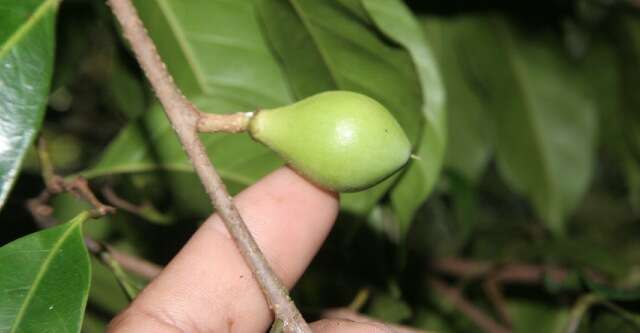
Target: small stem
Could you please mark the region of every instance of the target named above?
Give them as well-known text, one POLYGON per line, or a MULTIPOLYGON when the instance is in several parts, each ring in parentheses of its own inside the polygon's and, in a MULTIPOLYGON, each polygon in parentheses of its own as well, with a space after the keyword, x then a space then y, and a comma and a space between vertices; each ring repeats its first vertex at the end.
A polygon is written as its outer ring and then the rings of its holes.
POLYGON ((502 292, 502 288, 499 281, 493 276, 489 276, 483 283, 483 288, 486 294, 490 301, 493 305, 498 315, 503 322, 507 327, 512 327, 512 321, 510 316, 507 310, 507 305, 506 301, 502 292))
POLYGON ((63 189, 59 187, 59 183, 56 179, 56 177, 53 166, 48 149, 47 143, 43 136, 38 137, 37 149, 38 155, 42 175, 47 188, 53 189, 53 192, 59 192, 63 189))
POLYGON ((105 246, 112 258, 116 260, 122 267, 131 272, 142 277, 146 278, 150 280, 154 278, 161 273, 162 268, 163 267, 143 259, 126 253, 116 249, 106 244, 105 246))
POLYGON ((503 326, 487 315, 469 301, 461 294, 459 290, 448 286, 445 282, 435 278, 429 279, 429 283, 432 288, 445 299, 456 307, 459 311, 465 315, 480 328, 487 333, 507 333, 511 332, 509 329, 503 326))
POLYGON ((364 305, 365 305, 369 298, 370 294, 370 292, 368 288, 364 288, 360 290, 352 301, 347 308, 356 312, 359 312, 364 305))
POLYGON ((250 120, 254 113, 252 112, 242 112, 230 114, 218 114, 206 113, 200 112, 197 124, 197 130, 200 132, 216 133, 214 132, 237 133, 246 131, 250 120))
POLYGON ((110 269, 118 282, 130 301, 139 293, 140 289, 137 285, 125 271, 119 262, 112 255, 108 247, 103 244, 88 237, 85 237, 85 244, 90 253, 110 269))
POLYGON ((225 186, 208 157, 204 146, 198 135, 198 124, 202 114, 182 95, 158 54, 154 43, 148 35, 133 5, 130 0, 107 0, 120 24, 124 35, 129 42, 138 61, 163 106, 164 110, 205 189, 210 198, 212 204, 221 218, 245 261, 251 270, 276 318, 282 320, 285 332, 302 333, 311 333, 311 330, 289 296, 288 291, 269 265, 243 220, 227 191, 225 186))

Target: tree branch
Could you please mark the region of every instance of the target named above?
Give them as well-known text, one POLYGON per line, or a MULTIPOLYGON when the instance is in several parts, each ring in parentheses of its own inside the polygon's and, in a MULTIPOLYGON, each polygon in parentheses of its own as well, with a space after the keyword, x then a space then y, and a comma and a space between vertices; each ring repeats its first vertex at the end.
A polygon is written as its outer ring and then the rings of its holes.
POLYGON ((432 277, 429 281, 430 286, 442 297, 455 306, 460 312, 464 314, 480 328, 485 332, 490 333, 509 333, 511 331, 498 323, 475 306, 462 295, 459 290, 451 287, 441 280, 432 277))
POLYGON ((135 9, 130 0, 108 0, 112 10, 122 27, 123 33, 130 43, 136 57, 164 108, 165 112, 203 185, 215 209, 222 219, 244 259, 252 271, 276 317, 283 321, 285 332, 312 332, 291 300, 285 287, 270 267, 252 236, 234 204, 223 183, 207 156, 205 148, 198 136, 198 125, 201 113, 184 97, 175 84, 160 57, 153 42, 148 35, 135 9))
POLYGON ((445 258, 429 263, 430 267, 439 272, 467 279, 475 279, 482 278, 490 274, 493 279, 497 282, 529 284, 538 284, 542 282, 547 278, 556 283, 561 283, 567 279, 570 275, 569 271, 563 268, 552 266, 546 266, 530 264, 514 263, 502 265, 488 262, 468 260, 459 258, 445 258))

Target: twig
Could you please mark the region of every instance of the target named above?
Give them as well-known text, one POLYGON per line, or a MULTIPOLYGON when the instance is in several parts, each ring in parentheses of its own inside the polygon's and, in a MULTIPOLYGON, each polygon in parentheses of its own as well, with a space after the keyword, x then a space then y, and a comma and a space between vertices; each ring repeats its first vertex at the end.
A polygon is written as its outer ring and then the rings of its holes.
POLYGON ((548 279, 556 283, 561 283, 567 279, 570 274, 568 270, 558 267, 516 263, 499 266, 493 263, 478 261, 467 260, 458 258, 446 258, 429 263, 430 267, 434 270, 461 278, 472 279, 482 278, 491 273, 496 282, 530 284, 538 284, 548 279))
POLYGON ((364 288, 358 291, 358 292, 352 301, 347 307, 349 309, 355 312, 358 312, 366 303, 369 299, 370 294, 370 290, 368 288, 364 288))
POLYGON ((429 281, 430 286, 442 297, 452 304, 461 312, 466 316, 485 332, 490 333, 507 333, 511 332, 509 329, 503 326, 498 323, 475 306, 469 301, 464 298, 458 289, 451 288, 444 282, 435 278, 431 278, 429 281))
MULTIPOLYGON (((107 245, 98 245, 98 242, 85 235, 85 244, 90 252, 97 254, 103 251, 108 251, 112 258, 118 262, 125 269, 135 274, 150 280, 156 277, 162 269, 162 267, 135 256, 120 251, 107 245)), ((52 216, 53 210, 47 203, 48 199, 51 197, 51 193, 45 190, 36 198, 28 200, 27 207, 39 227, 43 229, 57 225, 59 222, 52 216)))
POLYGON ((153 42, 148 35, 135 9, 130 0, 108 0, 112 10, 122 27, 123 33, 128 40, 136 57, 164 108, 165 112, 203 185, 214 207, 226 226, 237 247, 248 265, 266 297, 269 306, 273 309, 276 318, 282 320, 285 332, 312 332, 288 295, 288 291, 270 267, 245 224, 219 176, 208 158, 205 148, 198 136, 198 124, 201 113, 184 97, 175 84, 160 57, 153 42))
POLYGON ((65 192, 70 192, 76 196, 84 200, 94 207, 94 211, 90 212, 92 217, 98 217, 115 212, 115 208, 104 204, 97 199, 90 188, 87 181, 83 177, 78 177, 68 182, 62 177, 56 174, 50 158, 46 140, 41 136, 38 140, 37 149, 42 175, 46 186, 44 190, 36 197, 27 201, 27 208, 31 213, 39 227, 44 228, 50 227, 57 224, 52 215, 54 210, 47 203, 53 195, 65 192))
MULTIPOLYGON (((46 140, 40 136, 37 146, 38 155, 46 188, 36 197, 27 201, 27 207, 39 227, 43 229, 54 226, 60 223, 53 217, 53 208, 47 204, 53 195, 65 192, 69 192, 86 201, 94 207, 92 214, 93 218, 116 212, 114 208, 104 204, 98 200, 90 188, 87 181, 81 177, 68 181, 56 173, 48 152, 46 140)), ((151 279, 159 274, 161 267, 103 244, 85 235, 85 244, 88 250, 111 268, 115 269, 114 273, 122 275, 120 266, 143 277, 151 279)), ((131 288, 126 287, 126 292, 132 292, 131 288)))
POLYGON ((134 204, 121 197, 115 192, 111 186, 108 184, 102 187, 102 194, 105 200, 116 208, 130 213, 152 222, 164 224, 171 222, 171 216, 160 212, 147 200, 140 204, 134 204))
POLYGON ((150 280, 156 277, 162 271, 162 266, 155 264, 143 259, 126 253, 112 247, 108 245, 105 245, 106 249, 111 255, 122 267, 131 272, 142 277, 146 278, 150 280))
POLYGON ((144 208, 141 206, 136 205, 124 199, 117 195, 111 186, 107 185, 101 189, 102 194, 105 200, 113 206, 123 210, 137 215, 141 215, 144 208))
POLYGON ((375 323, 382 324, 390 328, 395 332, 400 333, 428 333, 430 332, 407 326, 388 323, 383 322, 359 313, 349 308, 337 308, 335 309, 330 309, 323 312, 322 317, 329 319, 344 319, 364 323, 375 323))
POLYGON ((98 259, 110 269, 115 276, 117 281, 130 301, 139 293, 140 287, 127 275, 119 261, 113 258, 112 254, 106 246, 100 242, 98 242, 88 237, 85 237, 85 244, 88 250, 98 259))
MULTIPOLYGON (((44 137, 40 136, 37 143, 37 149, 41 170, 42 175, 47 188, 56 190, 55 188, 58 183, 54 182, 55 174, 52 161, 50 157, 47 143, 44 137)), ((58 192, 62 190, 57 188, 58 192)))
POLYGON ((246 130, 250 120, 254 113, 252 112, 238 112, 240 113, 227 114, 200 113, 197 125, 197 130, 201 132, 215 132, 238 133, 246 130))
POLYGON ((502 290, 500 282, 493 276, 489 276, 483 283, 483 288, 488 298, 494 307, 499 317, 507 327, 512 328, 512 321, 510 316, 507 310, 507 306, 502 290))
POLYGON ((53 215, 53 208, 47 204, 51 196, 51 193, 45 189, 36 197, 28 200, 26 204, 27 208, 33 217, 38 227, 42 229, 48 228, 58 224, 53 215))

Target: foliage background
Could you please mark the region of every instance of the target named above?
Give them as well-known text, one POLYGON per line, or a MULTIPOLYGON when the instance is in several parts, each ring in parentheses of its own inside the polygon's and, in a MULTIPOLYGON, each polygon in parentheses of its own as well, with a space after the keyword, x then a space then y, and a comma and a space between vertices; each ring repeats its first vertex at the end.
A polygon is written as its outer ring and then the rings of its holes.
MULTIPOLYGON (((640 81, 640 26, 636 3, 618 0, 476 1, 409 1, 407 13, 394 1, 197 1, 140 0, 135 2, 168 67, 187 96, 207 112, 234 112, 285 104, 323 90, 344 89, 365 92, 388 106, 404 127, 422 159, 397 176, 364 193, 343 196, 343 209, 334 231, 293 293, 303 312, 312 319, 328 308, 357 305, 360 312, 389 321, 442 332, 476 332, 478 327, 429 284, 433 276, 452 284, 488 316, 499 318, 499 308, 506 309, 516 332, 634 332, 640 329, 638 310, 640 210, 640 121, 637 88, 640 81), (496 307, 483 285, 496 272, 515 263, 560 267, 570 276, 561 282, 542 277, 536 284, 504 283, 504 303, 496 307), (441 264, 452 258, 494 267, 477 278, 443 272, 441 264), (593 272, 605 277, 606 287, 592 280, 593 272), (363 302, 352 303, 357 295, 367 295, 363 302), (446 93, 446 108, 439 100, 446 93)), ((132 202, 150 204, 142 214, 124 212, 83 225, 86 234, 162 265, 168 261, 211 210, 170 128, 122 39, 107 7, 100 1, 64 0, 57 11, 53 73, 41 135, 48 140, 57 172, 66 175, 83 174, 97 190, 108 186, 132 202)), ((283 163, 244 135, 211 135, 202 137, 232 192, 237 192, 283 163)), ((0 214, 0 245, 39 230, 25 207, 26 200, 37 195, 43 187, 35 151, 27 151, 20 174, 0 214)), ((98 332, 127 302, 111 271, 92 258, 91 286, 83 331, 98 332)), ((66 194, 53 199, 54 212, 59 221, 67 221, 87 207, 66 194)), ((27 128, 38 130, 38 121, 27 128)))

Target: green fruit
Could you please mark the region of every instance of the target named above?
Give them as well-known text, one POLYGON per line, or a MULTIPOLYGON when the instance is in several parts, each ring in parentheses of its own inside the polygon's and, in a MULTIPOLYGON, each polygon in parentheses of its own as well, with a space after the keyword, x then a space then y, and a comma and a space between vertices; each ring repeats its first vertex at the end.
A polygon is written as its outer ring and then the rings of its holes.
POLYGON ((287 163, 304 176, 321 187, 340 192, 352 192, 362 190, 380 182, 398 170, 407 163, 411 153, 411 145, 401 127, 387 109, 376 101, 364 95, 345 91, 330 91, 311 96, 294 104, 274 109, 258 111, 250 120, 249 131, 254 139, 266 145, 283 157, 287 163))

